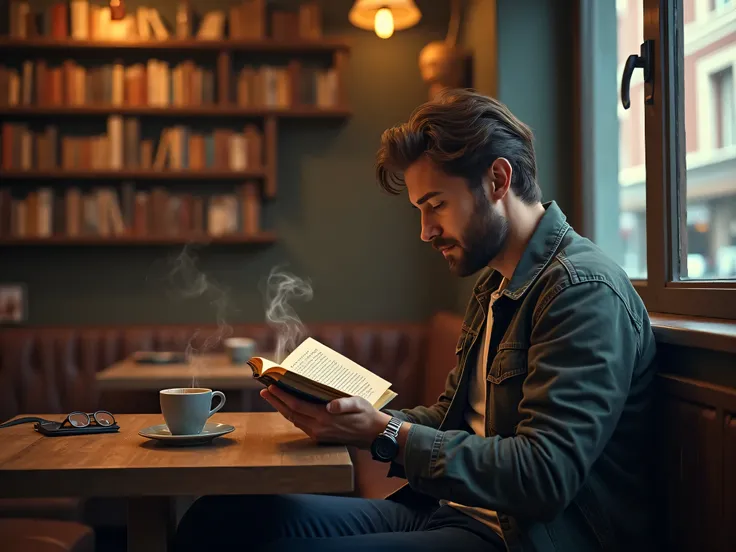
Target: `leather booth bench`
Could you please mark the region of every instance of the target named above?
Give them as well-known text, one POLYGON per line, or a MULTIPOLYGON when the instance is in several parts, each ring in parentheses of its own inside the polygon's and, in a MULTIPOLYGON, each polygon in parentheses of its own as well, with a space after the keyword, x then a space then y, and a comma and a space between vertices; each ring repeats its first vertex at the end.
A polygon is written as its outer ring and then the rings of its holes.
MULTIPOLYGON (((706 535, 709 543, 703 550, 726 551, 732 542, 720 527, 733 527, 734 501, 727 489, 734 489, 730 459, 736 460, 733 418, 736 411, 736 391, 705 386, 701 383, 661 375, 659 379, 658 418, 659 462, 662 467, 659 488, 660 515, 669 550, 689 550, 706 535), (716 428, 724 420, 724 430, 716 428)), ((203 339, 216 332, 216 327, 176 326, 78 327, 61 328, 41 327, 0 330, 0 422, 20 413, 58 413, 105 408, 94 378, 97 372, 138 350, 183 350, 199 329, 192 346, 200 347, 203 339)), ((321 323, 308 326, 309 334, 392 382, 398 396, 390 405, 395 408, 433 403, 444 388, 445 377, 455 363, 455 349, 461 324, 460 316, 439 312, 426 323, 321 323)), ((83 521, 81 501, 72 498, 44 501, 0 501, 0 518, 10 516, 83 521)), ((401 485, 402 480, 386 478, 387 466, 372 461, 365 451, 351 451, 356 468, 355 496, 382 497, 401 485)), ((273 331, 264 324, 234 325, 232 335, 254 337, 260 350, 273 350, 275 343, 273 331)))

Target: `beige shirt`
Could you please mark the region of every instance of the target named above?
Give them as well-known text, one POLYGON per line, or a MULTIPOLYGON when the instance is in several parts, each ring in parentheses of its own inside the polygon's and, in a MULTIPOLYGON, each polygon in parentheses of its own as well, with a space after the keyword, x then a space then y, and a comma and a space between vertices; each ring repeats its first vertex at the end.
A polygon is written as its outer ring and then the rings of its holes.
MULTIPOLYGON (((492 306, 507 283, 505 278, 492 296, 488 308, 488 315, 477 363, 473 368, 473 372, 468 394, 468 406, 465 413, 465 420, 475 434, 486 437, 486 403, 487 381, 487 363, 491 331, 493 324, 492 306)), ((496 511, 477 507, 472 507, 448 501, 443 500, 439 503, 451 506, 485 524, 502 537, 503 535, 496 511)))

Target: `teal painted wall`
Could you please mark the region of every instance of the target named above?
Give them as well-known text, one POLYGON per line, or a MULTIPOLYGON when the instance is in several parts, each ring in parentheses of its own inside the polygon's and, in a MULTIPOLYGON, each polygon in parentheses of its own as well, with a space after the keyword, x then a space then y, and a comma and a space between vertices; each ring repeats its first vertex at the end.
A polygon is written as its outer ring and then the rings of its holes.
MULTIPOLYGON (((571 13, 574 4, 570 1, 536 0, 497 0, 497 97, 520 119, 531 127, 534 133, 538 168, 538 181, 543 191, 543 201, 555 200, 570 218, 572 206, 572 189, 570 181, 573 164, 572 137, 573 48, 572 44, 574 28, 571 13)), ((482 0, 470 0, 465 18, 470 22, 465 28, 464 45, 472 50, 486 48, 487 38, 478 28, 482 27, 478 22, 488 17, 490 2, 482 0)), ((464 312, 477 275, 459 280, 455 309, 459 313, 464 312)), ((483 92, 483 86, 489 86, 487 75, 476 75, 479 90, 483 92)))

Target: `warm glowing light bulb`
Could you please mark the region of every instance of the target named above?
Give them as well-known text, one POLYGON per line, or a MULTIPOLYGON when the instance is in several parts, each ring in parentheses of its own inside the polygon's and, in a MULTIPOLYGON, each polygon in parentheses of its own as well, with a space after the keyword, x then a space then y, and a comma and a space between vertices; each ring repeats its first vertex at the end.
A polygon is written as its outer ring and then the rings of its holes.
POLYGON ((391 37, 394 31, 394 20, 392 12, 389 8, 381 8, 375 13, 374 24, 374 29, 377 36, 386 39, 391 37))

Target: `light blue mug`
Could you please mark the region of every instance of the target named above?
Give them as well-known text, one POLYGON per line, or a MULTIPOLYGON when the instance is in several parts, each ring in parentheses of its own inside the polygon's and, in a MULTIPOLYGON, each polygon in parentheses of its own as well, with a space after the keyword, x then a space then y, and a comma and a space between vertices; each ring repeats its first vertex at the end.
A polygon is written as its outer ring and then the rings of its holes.
POLYGON ((233 337, 224 340, 224 345, 231 363, 234 364, 244 364, 255 355, 256 344, 255 340, 251 338, 233 337))
POLYGON ((172 435, 195 435, 201 433, 208 419, 225 405, 225 395, 220 391, 215 391, 205 388, 173 388, 160 391, 160 407, 167 426, 172 435), (221 399, 215 408, 211 408, 212 400, 216 396, 221 399))

